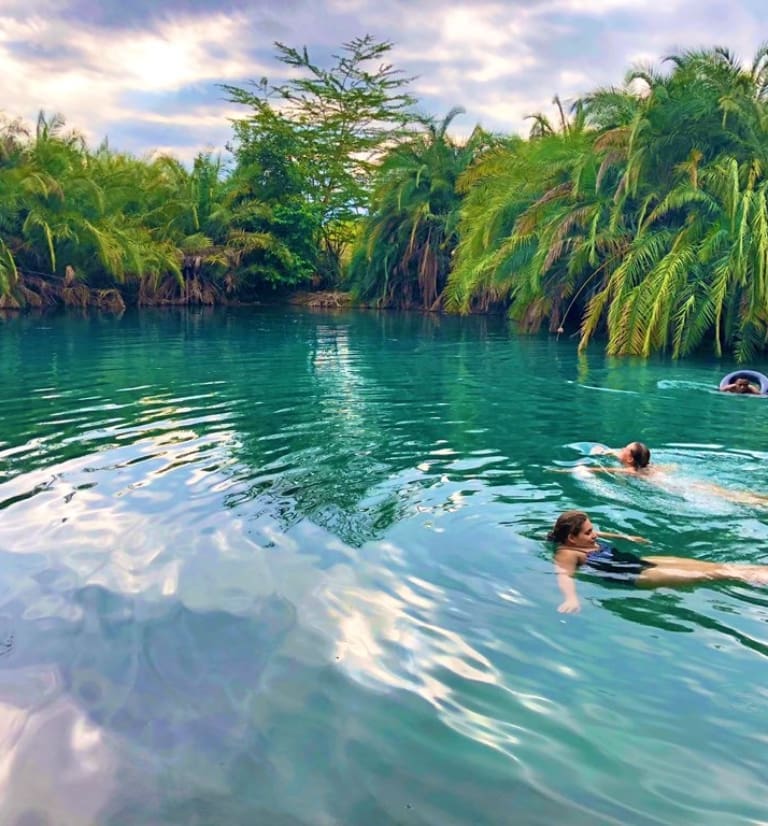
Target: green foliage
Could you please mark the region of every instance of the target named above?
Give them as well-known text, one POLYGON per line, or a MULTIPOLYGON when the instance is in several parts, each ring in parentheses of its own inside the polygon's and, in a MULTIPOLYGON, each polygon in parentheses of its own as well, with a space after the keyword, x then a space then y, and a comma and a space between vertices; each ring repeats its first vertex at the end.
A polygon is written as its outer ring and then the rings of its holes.
POLYGON ((728 346, 742 361, 765 347, 768 308, 766 274, 766 169, 765 50, 760 50, 751 70, 746 72, 726 50, 716 49, 704 52, 692 52, 671 58, 673 70, 668 76, 648 74, 642 78, 648 87, 625 134, 624 171, 615 195, 624 220, 633 227, 633 237, 624 257, 615 265, 585 311, 581 345, 585 346, 602 317, 606 321, 609 352, 647 355, 656 350, 671 349, 674 356, 686 355, 708 339, 718 356, 728 346))
POLYGON ((708 343, 718 355, 728 348, 742 361, 765 349, 768 341, 768 123, 768 49, 762 47, 748 70, 724 49, 689 52, 669 58, 670 72, 663 74, 646 68, 630 71, 623 88, 600 89, 576 103, 570 121, 556 99, 561 122, 555 129, 545 116, 535 115, 530 140, 500 146, 468 171, 460 184, 466 193, 459 230, 460 241, 446 291, 447 306, 462 312, 502 300, 523 329, 534 330, 547 320, 553 332, 577 321, 583 348, 598 331, 606 333, 608 353, 646 355, 664 349, 680 357, 708 343))
POLYGON ((57 116, 42 115, 29 131, 16 121, 0 121, 0 307, 18 307, 42 294, 52 285, 67 288, 80 302, 88 287, 118 287, 144 301, 251 300, 267 289, 337 283, 348 263, 351 287, 362 300, 380 305, 466 312, 504 307, 523 330, 577 331, 583 348, 597 335, 605 337, 608 353, 644 355, 663 350, 680 357, 704 346, 746 361, 767 349, 768 325, 768 46, 761 47, 748 67, 723 48, 687 52, 667 58, 663 71, 641 66, 629 72, 622 86, 596 89, 567 111, 555 97, 555 118, 533 114, 530 138, 491 136, 477 128, 465 144, 451 140, 446 132, 458 108, 439 123, 413 115, 407 79, 385 61, 393 45, 367 36, 345 43, 329 68, 314 62, 306 52, 277 43, 277 57, 293 78, 277 86, 264 79, 247 89, 225 86, 230 99, 249 108, 246 116, 234 122, 233 165, 225 170, 219 158, 201 153, 189 169, 170 157, 135 158, 103 144, 94 151, 57 116))
POLYGON ((339 279, 344 250, 354 237, 354 220, 368 208, 372 174, 377 158, 386 147, 399 139, 413 118, 410 112, 415 100, 405 90, 411 79, 403 76, 389 64, 381 62, 392 48, 390 42, 378 42, 368 35, 344 44, 332 67, 324 68, 312 60, 306 49, 298 50, 277 42, 277 59, 298 75, 284 84, 272 85, 265 78, 248 89, 224 85, 230 100, 247 106, 251 111, 247 117, 235 122, 235 153, 239 166, 247 168, 254 146, 285 143, 291 148, 291 184, 296 185, 308 205, 307 219, 316 224, 314 238, 318 251, 318 266, 324 279, 333 282, 339 279))
POLYGON ((224 179, 220 159, 199 154, 191 171, 167 155, 143 160, 112 151, 106 143, 91 153, 76 133, 64 133, 62 118, 40 116, 34 137, 28 137, 14 124, 7 124, 0 136, 0 295, 11 306, 24 302, 25 292, 19 289, 19 273, 45 277, 54 284, 68 284, 73 270, 80 284, 98 287, 138 285, 144 300, 189 300, 189 279, 210 284, 210 294, 251 297, 255 281, 292 283, 310 273, 313 264, 298 260, 279 233, 298 236, 312 259, 312 231, 285 210, 290 197, 274 207, 243 187, 242 175, 224 179), (254 255, 279 260, 279 269, 255 263, 254 255), (260 219, 271 211, 276 215, 271 222, 260 219))
POLYGON ((601 252, 619 241, 609 236, 605 218, 611 202, 596 188, 601 166, 594 153, 595 133, 586 129, 583 113, 571 123, 564 122, 561 131, 554 131, 542 117, 535 118, 536 137, 528 141, 509 141, 487 155, 460 182, 467 193, 460 225, 461 240, 446 293, 448 306, 463 312, 507 301, 512 316, 526 329, 536 329, 547 316, 556 327, 564 311, 564 304, 577 288, 582 271, 596 265, 601 252))
MULTIPOLYGON (((64 121, 58 114, 47 120, 41 112, 33 138, 26 137, 13 125, 7 125, 0 141, 4 147, 0 176, 0 219, 6 272, 50 273, 62 278, 65 267, 72 267, 86 278, 105 278, 122 282, 129 274, 141 275, 147 266, 178 271, 175 251, 147 227, 147 199, 151 190, 147 166, 110 153, 104 147, 98 153, 89 153, 82 138, 75 132, 64 133, 64 121), (132 211, 130 201, 141 197, 141 207, 132 211)), ((0 293, 8 295, 15 290, 15 279, 5 277, 0 282, 0 293)))
POLYGON ((226 87, 232 99, 249 106, 250 115, 234 123, 234 168, 226 175, 219 159, 200 154, 190 171, 170 156, 139 159, 112 150, 106 142, 92 152, 76 132, 65 132, 62 117, 41 115, 31 136, 16 122, 0 125, 0 294, 9 306, 24 302, 24 274, 71 286, 73 271, 79 285, 120 286, 139 294, 141 302, 211 300, 224 295, 233 300, 254 298, 264 289, 323 280, 337 282, 358 217, 367 210, 372 168, 383 148, 402 134, 411 117, 408 112, 414 101, 404 89, 410 81, 384 61, 393 44, 365 36, 345 44, 330 69, 316 64, 306 52, 277 43, 278 58, 295 78, 281 85, 256 84, 255 91, 226 87))
POLYGON ((257 131, 240 122, 235 125, 238 138, 236 153, 237 165, 228 183, 219 210, 212 217, 216 224, 225 230, 227 237, 239 250, 237 265, 239 278, 253 289, 260 281, 276 286, 288 286, 307 281, 316 273, 321 222, 321 213, 318 205, 306 197, 306 169, 301 158, 301 148, 294 131, 280 117, 273 117, 269 130, 257 131))
POLYGON ((350 282, 356 295, 365 301, 385 306, 435 308, 439 306, 458 237, 457 228, 461 198, 456 188, 458 178, 474 159, 491 144, 491 137, 478 128, 465 144, 457 144, 448 137, 447 129, 453 119, 463 110, 453 109, 440 124, 425 120, 423 130, 402 142, 387 153, 377 171, 370 212, 355 245, 350 268, 350 282))

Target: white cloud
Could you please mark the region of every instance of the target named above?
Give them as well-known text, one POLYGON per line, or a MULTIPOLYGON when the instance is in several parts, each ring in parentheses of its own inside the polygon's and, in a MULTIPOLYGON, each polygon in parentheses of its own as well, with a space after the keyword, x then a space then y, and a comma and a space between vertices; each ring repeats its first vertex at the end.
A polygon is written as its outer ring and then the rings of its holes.
POLYGON ((438 14, 434 10, 413 8, 409 13, 409 25, 397 40, 396 55, 401 59, 445 65, 455 64, 465 66, 468 61, 477 63, 481 69, 487 65, 506 65, 506 74, 513 73, 520 59, 528 66, 535 65, 536 57, 526 45, 526 36, 532 33, 536 22, 523 10, 511 11, 498 3, 475 5, 469 8, 464 4, 446 5, 438 14))
POLYGON ((343 14, 353 12, 364 11, 367 4, 366 0, 328 0, 328 7, 330 11, 343 14))
POLYGON ((253 69, 252 60, 241 51, 242 28, 240 19, 221 14, 200 20, 194 19, 164 24, 157 31, 138 34, 128 31, 121 34, 117 43, 112 40, 108 49, 91 33, 73 33, 69 44, 79 47, 94 65, 109 78, 121 79, 126 88, 137 88, 148 92, 173 90, 196 82, 223 79, 241 78, 253 69))
POLYGON ((533 97, 516 97, 512 99, 504 99, 501 95, 475 104, 473 110, 479 112, 482 117, 483 122, 488 124, 501 123, 507 124, 507 129, 516 131, 527 132, 526 119, 533 114, 544 109, 547 113, 552 97, 543 100, 533 97))
MULTIPOLYGON (((461 105, 468 109, 470 120, 490 115, 492 129, 503 123, 510 108, 509 100, 517 97, 516 88, 522 85, 526 74, 540 64, 540 59, 529 43, 531 36, 542 30, 542 24, 525 9, 507 6, 497 2, 475 4, 455 3, 441 6, 439 11, 414 5, 408 12, 408 25, 395 40, 397 44, 393 52, 393 61, 398 66, 418 66, 419 76, 413 86, 417 96, 427 98, 433 112, 442 114, 455 105, 461 105), (434 100, 442 101, 435 106, 434 100)), ((452 134, 460 132, 461 127, 451 130, 452 134)))
POLYGON ((241 82, 244 77, 264 72, 266 67, 256 65, 247 53, 248 35, 242 19, 218 14, 205 18, 167 21, 151 32, 89 30, 63 24, 52 18, 34 17, 21 21, 0 17, 0 76, 13 79, 0 92, 0 108, 12 116, 33 117, 38 110, 62 112, 70 125, 78 129, 91 141, 99 140, 116 123, 200 126, 228 129, 226 118, 233 114, 232 106, 222 101, 221 107, 205 107, 201 110, 191 105, 180 115, 160 115, 126 106, 123 101, 128 95, 170 93, 195 84, 203 84, 207 90, 216 82, 241 82), (55 72, 42 62, 20 57, 12 48, 14 42, 24 42, 27 47, 37 47, 54 54, 58 43, 83 56, 78 64, 60 63, 55 72), (19 101, 26 101, 27 111, 18 111, 19 101))
MULTIPOLYGON (((279 19, 280 40, 291 46, 306 45, 314 59, 369 31, 377 39, 394 41, 395 47, 385 59, 406 75, 419 75, 412 87, 424 111, 440 117, 455 105, 465 106, 468 115, 456 121, 457 130, 480 119, 487 128, 528 131, 522 116, 537 110, 547 110, 555 92, 567 99, 599 86, 620 85, 628 68, 639 61, 657 64, 662 56, 680 49, 723 44, 749 59, 759 43, 761 14, 757 0, 742 0, 723 15, 718 0, 666 0, 660 7, 655 0, 491 0, 406 3, 402 0, 309 0, 294 3, 279 19)), ((221 143, 230 130, 226 119, 231 108, 223 99, 220 107, 209 102, 215 82, 240 84, 247 78, 286 75, 286 68, 270 57, 265 64, 253 60, 254 47, 270 55, 276 20, 267 26, 257 10, 249 17, 218 13, 150 23, 143 29, 92 29, 73 13, 73 0, 0 0, 0 111, 33 118, 37 110, 60 111, 91 140, 110 132, 113 146, 141 151, 161 145, 172 148, 172 129, 182 127, 205 143, 221 143), (147 140, 125 147, 120 135, 126 124, 147 140), (164 99, 185 107, 183 114, 160 110, 164 99), (78 66, 69 58, 73 51, 83 56, 78 66), (203 107, 195 106, 195 94, 208 100, 203 107), (56 17, 67 7, 72 22, 56 17), (147 109, 141 112, 141 94, 147 95, 147 109), (20 57, 17 50, 22 42, 28 57, 20 57)))
POLYGON ((495 4, 488 6, 476 6, 469 8, 462 5, 446 8, 444 13, 435 16, 430 15, 436 22, 442 42, 446 44, 453 44, 461 48, 468 47, 475 52, 479 44, 489 52, 507 44, 518 27, 514 24, 500 25, 499 17, 503 14, 503 8, 495 4))
POLYGON ((656 14, 660 12, 667 13, 675 11, 684 0, 665 0, 662 9, 656 0, 552 0, 552 2, 543 3, 538 8, 539 13, 546 13, 561 12, 599 17, 622 11, 627 11, 635 13, 650 9, 656 14))
POLYGON ((584 85, 588 83, 589 79, 587 74, 581 71, 575 70, 563 70, 559 72, 558 77, 561 84, 566 87, 571 88, 584 85))

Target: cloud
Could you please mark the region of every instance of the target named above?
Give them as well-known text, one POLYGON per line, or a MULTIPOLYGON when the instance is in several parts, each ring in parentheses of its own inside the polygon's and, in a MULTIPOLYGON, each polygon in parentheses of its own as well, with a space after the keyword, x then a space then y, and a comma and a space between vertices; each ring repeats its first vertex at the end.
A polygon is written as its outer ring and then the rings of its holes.
MULTIPOLYGON (((211 105, 196 106, 195 94, 208 99, 217 82, 238 81, 254 72, 263 74, 269 67, 250 53, 244 17, 217 15, 169 20, 148 31, 85 29, 58 20, 35 16, 24 20, 0 19, 0 75, 13 79, 0 99, 0 107, 10 114, 32 117, 37 110, 64 112, 69 123, 95 141, 116 125, 127 134, 136 123, 155 124, 159 141, 164 138, 164 126, 173 126, 173 120, 152 109, 165 105, 164 96, 187 95, 187 112, 176 114, 176 126, 194 126, 195 116, 221 140, 228 129, 226 117, 235 113, 223 100, 218 106, 218 131, 214 126, 211 105), (139 89, 148 105, 146 110, 126 105, 124 101, 134 95, 139 89), (26 100, 27 112, 13 111, 19 100, 26 100)), ((132 142, 131 150, 149 149, 153 147, 132 142)))
MULTIPOLYGON (((86 25, 106 29, 131 29, 135 31, 155 27, 156 23, 174 19, 208 19, 217 15, 236 17, 246 16, 262 25, 274 25, 281 16, 289 16, 305 4, 305 0, 282 0, 277 6, 273 0, 165 0, 161 2, 154 0, 131 0, 127 3, 114 0, 67 0, 55 3, 50 0, 33 0, 34 3, 55 11, 55 15, 75 25, 86 25)), ((26 4, 16 1, 18 8, 24 9, 26 4)))
POLYGON ((750 58, 759 44, 763 0, 746 0, 730 6, 726 18, 717 0, 669 0, 660 6, 653 0, 479 0, 475 3, 452 0, 280 0, 217 0, 135 0, 4 0, 0 17, 0 108, 7 116, 33 118, 39 109, 61 112, 92 141, 110 134, 112 146, 140 153, 161 146, 189 155, 193 144, 222 146, 230 134, 231 107, 216 83, 243 85, 251 78, 284 79, 285 69, 274 57, 274 40, 298 47, 306 45, 317 63, 327 64, 343 43, 367 33, 395 44, 388 59, 407 76, 418 76, 412 85, 423 111, 441 117, 457 104, 468 112, 451 129, 466 134, 477 121, 494 130, 526 132, 525 114, 547 108, 556 93, 568 101, 599 86, 620 84, 628 67, 640 59, 655 62, 675 50, 723 44, 750 58))
POLYGON ((685 0, 666 0, 663 9, 660 9, 657 0, 554 0, 551 2, 542 4, 539 8, 539 12, 548 14, 562 12, 586 15, 590 17, 602 17, 619 11, 644 12, 651 8, 656 13, 660 11, 668 12, 677 8, 685 0))

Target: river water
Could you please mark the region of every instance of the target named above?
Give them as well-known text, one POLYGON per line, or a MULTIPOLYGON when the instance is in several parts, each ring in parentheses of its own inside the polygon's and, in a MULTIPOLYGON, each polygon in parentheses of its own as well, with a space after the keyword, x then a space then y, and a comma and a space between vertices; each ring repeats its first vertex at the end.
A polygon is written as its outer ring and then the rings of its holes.
POLYGON ((265 309, 245 312, 146 311, 121 317, 9 316, 0 323, 0 822, 12 826, 431 824, 685 824, 735 826, 767 822, 768 592, 742 584, 652 592, 581 578, 581 613, 562 616, 545 534, 561 510, 587 509, 598 526, 646 536, 653 553, 768 564, 768 510, 728 492, 768 492, 768 400, 719 394, 713 389, 730 362, 608 359, 596 349, 579 358, 570 338, 515 337, 503 319, 265 309), (654 463, 668 468, 658 483, 585 471, 581 465, 612 464, 588 453, 596 443, 619 446, 636 438, 650 444, 654 463))

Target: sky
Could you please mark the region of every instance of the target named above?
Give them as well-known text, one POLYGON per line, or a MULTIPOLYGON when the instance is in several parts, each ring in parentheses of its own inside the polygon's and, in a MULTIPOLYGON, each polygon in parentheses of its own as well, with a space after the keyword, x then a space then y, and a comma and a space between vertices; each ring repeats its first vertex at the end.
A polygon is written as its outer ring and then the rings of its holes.
POLYGON ((451 132, 457 139, 468 135, 476 124, 505 133, 528 131, 527 115, 541 111, 554 116, 553 95, 567 102, 600 86, 620 85, 627 70, 638 63, 659 63, 663 57, 682 50, 724 45, 748 62, 768 34, 763 0, 506 0, 463 2, 449 0, 193 0, 0 0, 0 117, 32 124, 40 111, 60 114, 94 146, 106 137, 113 148, 142 156, 167 151, 187 163, 200 151, 222 151, 232 132, 230 121, 247 113, 228 101, 218 83, 246 86, 250 80, 284 81, 286 67, 275 58, 275 40, 294 47, 306 46, 315 62, 329 66, 342 44, 365 34, 395 44, 388 56, 394 67, 415 78, 410 87, 423 113, 441 118, 457 105, 467 111, 453 121, 451 132))

